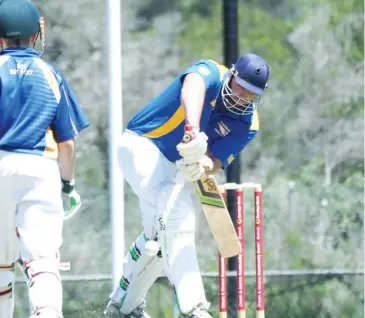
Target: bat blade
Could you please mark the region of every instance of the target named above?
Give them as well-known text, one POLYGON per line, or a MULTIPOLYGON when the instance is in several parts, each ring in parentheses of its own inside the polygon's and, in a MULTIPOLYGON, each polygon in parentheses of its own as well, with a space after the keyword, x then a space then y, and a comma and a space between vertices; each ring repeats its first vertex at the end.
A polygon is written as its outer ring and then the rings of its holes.
POLYGON ((221 256, 225 258, 236 256, 241 253, 241 246, 234 226, 223 198, 219 190, 218 185, 214 177, 210 176, 208 177, 202 177, 197 183, 197 192, 210 229, 215 240, 218 249, 221 256))

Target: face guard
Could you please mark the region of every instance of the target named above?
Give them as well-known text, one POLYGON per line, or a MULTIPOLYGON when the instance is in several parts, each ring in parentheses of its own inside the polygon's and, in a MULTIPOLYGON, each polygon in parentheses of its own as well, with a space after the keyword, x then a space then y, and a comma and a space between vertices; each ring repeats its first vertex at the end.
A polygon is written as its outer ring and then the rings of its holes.
MULTIPOLYGON (((233 66, 229 71, 229 74, 223 84, 223 87, 221 92, 223 103, 227 110, 235 114, 240 115, 247 115, 253 113, 255 109, 255 105, 261 104, 261 97, 262 97, 259 93, 249 89, 249 85, 242 86, 243 80, 238 77, 238 73, 233 66), (250 92, 256 94, 254 99, 250 100, 240 96, 236 95, 233 91, 231 87, 233 78, 234 78, 238 85, 250 92)), ((250 84, 246 83, 244 80, 245 84, 250 84)))

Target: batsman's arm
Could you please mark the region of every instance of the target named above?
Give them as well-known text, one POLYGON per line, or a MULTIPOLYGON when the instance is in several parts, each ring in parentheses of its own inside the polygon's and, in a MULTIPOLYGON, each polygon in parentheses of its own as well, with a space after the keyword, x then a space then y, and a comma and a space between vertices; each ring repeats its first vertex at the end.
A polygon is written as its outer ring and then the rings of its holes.
POLYGON ((190 73, 185 76, 182 88, 181 95, 181 102, 184 109, 185 116, 185 120, 186 124, 194 127, 198 129, 200 128, 200 122, 206 91, 206 86, 203 78, 199 74, 195 73, 190 73))
POLYGON ((57 144, 58 146, 59 158, 58 156, 59 166, 60 164, 61 179, 66 181, 70 181, 74 179, 75 166, 76 162, 76 150, 75 139, 73 138, 71 139, 57 144))
MULTIPOLYGON (((216 90, 218 83, 220 86, 220 78, 219 71, 216 66, 215 68, 207 62, 202 61, 184 71, 181 77, 182 85, 180 97, 185 119, 184 134, 182 137, 182 141, 177 145, 177 149, 185 164, 190 164, 199 162, 207 151, 207 142, 208 138, 205 132, 200 131, 200 125, 201 117, 207 96, 216 95, 216 90)), ((205 107, 209 107, 211 110, 211 105, 207 103, 205 107)))
POLYGON ((64 215, 63 219, 65 220, 69 219, 75 215, 79 210, 81 206, 82 202, 80 196, 77 192, 74 187, 75 184, 74 175, 76 159, 76 149, 75 137, 66 141, 58 143, 59 157, 58 159, 59 161, 62 183, 62 199, 63 203, 64 215))

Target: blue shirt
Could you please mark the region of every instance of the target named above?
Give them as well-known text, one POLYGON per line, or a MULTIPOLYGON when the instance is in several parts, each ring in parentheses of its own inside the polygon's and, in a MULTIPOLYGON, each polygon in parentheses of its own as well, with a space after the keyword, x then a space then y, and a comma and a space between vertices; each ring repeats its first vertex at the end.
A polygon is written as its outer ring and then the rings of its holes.
POLYGON ((5 151, 27 153, 50 157, 54 159, 58 158, 57 144, 74 138, 78 133, 89 125, 87 120, 73 93, 60 72, 39 58, 36 51, 30 48, 9 48, 0 52, 0 149, 5 151))
POLYGON ((259 122, 256 108, 252 114, 244 115, 237 115, 226 110, 223 104, 221 96, 221 92, 224 80, 227 75, 227 68, 211 60, 202 60, 185 70, 159 95, 138 112, 130 121, 127 128, 139 134, 150 138, 156 145, 167 159, 173 162, 181 158, 176 149, 177 144, 181 141, 184 134, 184 128, 185 122, 184 111, 180 98, 182 86, 182 80, 184 76, 190 73, 197 73, 203 78, 206 85, 206 94, 200 124, 200 129, 208 135, 208 151, 222 162, 223 167, 227 167, 242 150, 249 143, 259 130, 259 122))

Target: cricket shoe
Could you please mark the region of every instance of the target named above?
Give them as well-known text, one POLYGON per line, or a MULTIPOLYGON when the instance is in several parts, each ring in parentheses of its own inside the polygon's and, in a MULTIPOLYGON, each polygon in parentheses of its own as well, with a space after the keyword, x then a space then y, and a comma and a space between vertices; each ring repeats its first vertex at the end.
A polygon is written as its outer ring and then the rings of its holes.
POLYGON ((181 314, 180 318, 213 318, 209 313, 207 309, 201 304, 199 304, 191 313, 187 314, 181 314))
POLYGON ((104 312, 104 316, 110 318, 152 318, 144 311, 145 305, 146 307, 145 302, 141 303, 138 307, 128 314, 122 314, 120 311, 120 305, 116 302, 112 300, 110 300, 104 312))
POLYGON ((29 318, 63 318, 63 317, 62 313, 57 311, 53 308, 49 307, 43 307, 41 311, 38 311, 38 310, 29 318))

